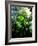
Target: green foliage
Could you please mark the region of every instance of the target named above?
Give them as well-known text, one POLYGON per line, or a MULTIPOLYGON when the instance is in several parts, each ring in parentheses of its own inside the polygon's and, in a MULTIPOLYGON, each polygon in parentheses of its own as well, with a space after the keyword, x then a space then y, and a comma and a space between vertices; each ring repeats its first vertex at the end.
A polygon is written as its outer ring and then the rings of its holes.
MULTIPOLYGON (((16 31, 23 32, 24 29, 28 28, 30 30, 28 30, 31 34, 32 32, 32 15, 30 9, 26 7, 25 8, 24 7, 18 8, 16 9, 19 10, 15 12, 18 12, 16 14, 16 19, 15 23, 16 27, 15 25, 16 31)), ((11 18, 14 20, 15 18, 11 18)), ((13 22, 14 22, 14 21, 13 20, 13 22)))

